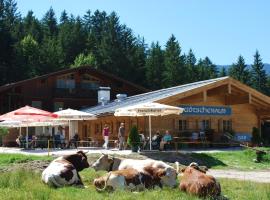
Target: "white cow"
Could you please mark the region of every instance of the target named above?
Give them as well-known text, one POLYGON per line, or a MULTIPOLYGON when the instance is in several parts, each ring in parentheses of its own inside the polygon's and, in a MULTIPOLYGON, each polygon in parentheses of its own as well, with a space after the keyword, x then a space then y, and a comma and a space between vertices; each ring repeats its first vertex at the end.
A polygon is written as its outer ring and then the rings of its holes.
POLYGON ((144 168, 146 167, 150 167, 155 168, 164 169, 166 173, 165 176, 163 176, 161 180, 161 184, 167 186, 171 187, 175 187, 176 185, 177 174, 177 170, 175 169, 171 166, 162 161, 160 161, 149 159, 142 160, 128 159, 122 159, 110 157, 106 154, 103 154, 97 161, 92 164, 92 166, 96 171, 99 170, 111 171, 127 169, 134 169, 140 172, 145 172, 144 168))
POLYGON ((83 170, 84 169, 89 167, 89 163, 87 162, 87 158, 85 154, 81 151, 79 151, 75 154, 64 156, 62 156, 52 161, 48 167, 43 171, 42 176, 42 181, 50 186, 57 187, 67 186, 74 185, 78 186, 83 187, 83 184, 81 180, 80 176, 78 172, 83 170))

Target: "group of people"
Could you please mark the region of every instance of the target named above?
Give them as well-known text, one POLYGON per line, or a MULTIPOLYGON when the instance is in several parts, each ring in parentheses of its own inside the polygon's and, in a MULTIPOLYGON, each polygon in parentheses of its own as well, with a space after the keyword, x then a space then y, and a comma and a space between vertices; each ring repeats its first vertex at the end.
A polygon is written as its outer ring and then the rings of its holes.
MULTIPOLYGON (((152 138, 152 146, 157 147, 157 149, 162 150, 160 151, 164 150, 165 145, 170 144, 171 144, 172 140, 172 137, 168 130, 166 130, 164 136, 161 135, 159 131, 157 131, 155 135, 152 138)), ((120 151, 124 149, 125 137, 125 127, 123 122, 121 122, 118 131, 118 140, 114 142, 116 143, 120 151)), ((109 128, 108 124, 105 124, 103 129, 102 133, 104 140, 103 148, 108 149, 109 141, 109 137, 111 133, 109 128)), ((145 149, 149 140, 150 139, 146 139, 142 131, 140 131, 139 138, 140 136, 140 140, 141 146, 140 144, 140 149, 145 149)))
POLYGON ((47 142, 48 140, 52 142, 51 143, 50 146, 54 148, 59 148, 63 149, 66 148, 70 148, 71 146, 77 147, 80 140, 78 133, 75 133, 73 137, 69 140, 68 141, 65 139, 65 135, 62 127, 58 127, 58 129, 56 133, 51 136, 46 136, 43 134, 38 137, 35 134, 31 135, 27 138, 27 137, 22 135, 18 135, 15 141, 20 148, 27 148, 26 141, 28 141, 28 148, 36 148, 38 147, 43 148, 47 148, 48 144, 47 142))
POLYGON ((37 140, 38 140, 37 136, 33 135, 27 138, 26 136, 20 135, 18 136, 17 136, 16 140, 15 140, 17 144, 20 148, 25 148, 26 146, 26 140, 28 143, 28 148, 36 148, 37 146, 37 140))
POLYGON ((165 146, 166 145, 170 145, 172 141, 172 137, 168 130, 166 130, 164 136, 161 135, 159 131, 158 130, 152 138, 152 147, 155 149, 160 149, 158 150, 163 151, 165 146))

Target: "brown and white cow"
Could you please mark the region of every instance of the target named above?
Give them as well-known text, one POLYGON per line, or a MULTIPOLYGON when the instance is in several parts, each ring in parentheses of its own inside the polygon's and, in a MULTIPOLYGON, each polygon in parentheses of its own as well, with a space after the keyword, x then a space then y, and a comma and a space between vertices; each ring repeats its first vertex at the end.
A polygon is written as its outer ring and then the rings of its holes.
POLYGON ((94 180, 94 184, 95 186, 98 191, 103 191, 107 189, 113 189, 111 190, 122 189, 127 189, 132 191, 137 190, 152 189, 156 187, 154 186, 161 187, 162 187, 161 183, 162 177, 163 177, 167 174, 166 173, 165 169, 162 169, 150 167, 145 167, 143 171, 141 171, 141 172, 137 170, 132 168, 113 171, 112 171, 101 177, 94 180))
POLYGON ((83 170, 84 169, 89 167, 89 163, 88 163, 86 154, 82 151, 78 151, 77 153, 60 157, 52 161, 47 168, 43 171, 42 176, 42 181, 47 184, 54 187, 58 187, 74 185, 76 186, 83 187, 83 184, 80 176, 78 172, 83 170))
POLYGON ((104 170, 109 172, 112 171, 125 169, 129 169, 133 168, 139 172, 144 172, 144 171, 146 167, 150 167, 160 169, 164 169, 166 173, 165 176, 163 176, 161 180, 161 184, 165 186, 174 187, 176 186, 177 172, 173 167, 169 165, 162 161, 160 161, 149 159, 142 160, 130 159, 122 159, 111 157, 110 158, 107 154, 103 154, 97 161, 92 164, 92 166, 96 171, 100 170, 104 170))
POLYGON ((190 194, 196 195, 200 197, 213 197, 220 196, 221 192, 221 188, 220 185, 213 176, 209 175, 207 175, 205 170, 203 170, 199 167, 197 163, 191 163, 189 166, 181 170, 182 172, 180 180, 180 184, 179 187, 181 191, 184 191, 190 194))

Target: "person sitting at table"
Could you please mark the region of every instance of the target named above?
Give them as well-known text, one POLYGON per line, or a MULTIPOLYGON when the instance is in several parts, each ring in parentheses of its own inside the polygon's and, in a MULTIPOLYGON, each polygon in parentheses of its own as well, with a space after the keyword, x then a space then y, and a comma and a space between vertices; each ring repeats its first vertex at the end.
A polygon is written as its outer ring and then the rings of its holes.
POLYGON ((172 140, 172 137, 168 130, 166 130, 165 134, 162 139, 160 143, 160 150, 163 151, 164 149, 164 145, 166 144, 170 144, 172 140))
POLYGON ((31 148, 36 148, 37 144, 37 136, 33 135, 32 134, 32 139, 30 144, 31 148))
POLYGON ((79 142, 80 140, 78 133, 75 133, 75 134, 71 140, 69 142, 67 148, 71 148, 69 147, 73 144, 75 147, 76 149, 77 147, 78 140, 79 142))
POLYGON ((15 139, 17 140, 15 140, 19 147, 22 148, 23 144, 23 140, 22 142, 23 138, 23 137, 24 136, 20 135, 15 139))
POLYGON ((155 135, 152 137, 152 143, 151 141, 152 145, 152 149, 158 149, 160 147, 160 143, 162 139, 162 136, 159 131, 156 131, 155 135))

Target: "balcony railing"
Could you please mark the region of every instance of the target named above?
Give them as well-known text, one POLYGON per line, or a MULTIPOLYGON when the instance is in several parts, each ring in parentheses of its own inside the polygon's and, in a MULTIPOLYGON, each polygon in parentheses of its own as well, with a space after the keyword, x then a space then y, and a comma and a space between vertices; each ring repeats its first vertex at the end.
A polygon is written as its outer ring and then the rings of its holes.
POLYGON ((79 88, 70 89, 62 88, 55 88, 54 91, 54 97, 61 98, 84 98, 97 99, 97 92, 96 90, 92 90, 79 88))

